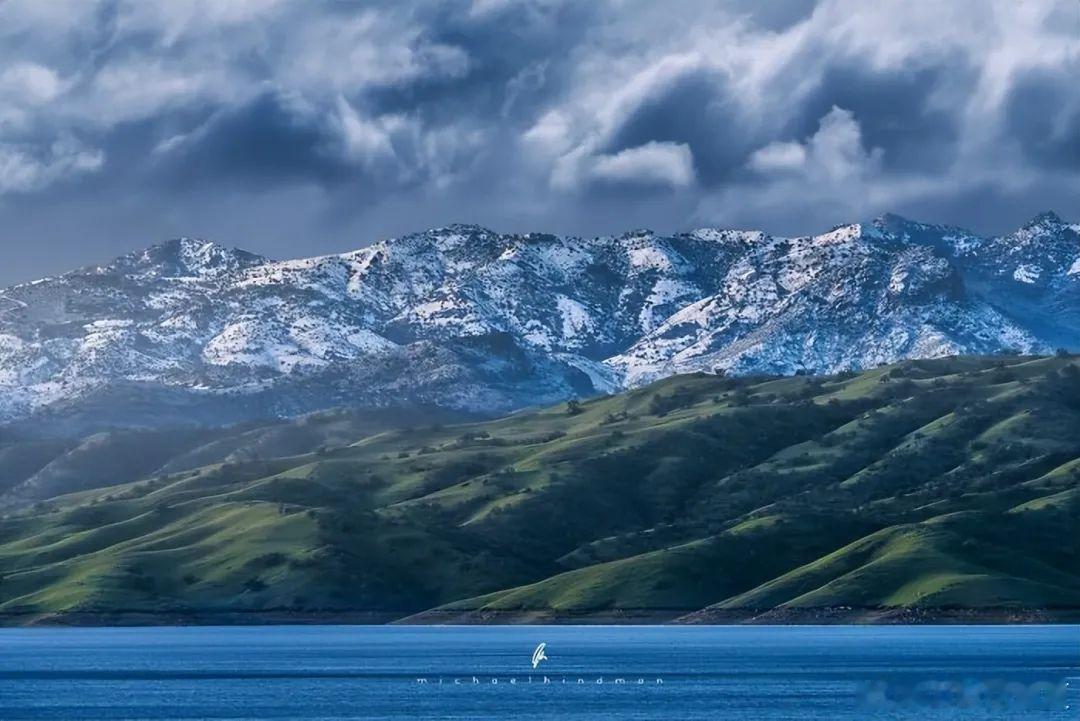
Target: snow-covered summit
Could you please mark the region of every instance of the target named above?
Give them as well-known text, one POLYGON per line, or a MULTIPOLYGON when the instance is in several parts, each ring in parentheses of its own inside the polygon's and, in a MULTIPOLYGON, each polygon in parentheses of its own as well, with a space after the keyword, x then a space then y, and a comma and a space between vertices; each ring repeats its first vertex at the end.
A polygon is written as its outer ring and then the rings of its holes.
POLYGON ((204 407, 207 416, 226 420, 345 404, 428 403, 491 411, 628 387, 673 373, 721 368, 734 372, 838 371, 909 357, 994 352, 1007 348, 1044 352, 1058 346, 1080 347, 1080 228, 1050 214, 1041 214, 1014 233, 987 239, 965 230, 887 215, 813 235, 785 238, 754 230, 700 229, 671 236, 643 230, 590 239, 541 233, 505 234, 475 225, 457 224, 385 240, 342 254, 278 261, 193 238, 176 239, 122 256, 112 262, 0 291, 0 419, 82 407, 107 408, 110 422, 131 422, 127 408, 150 397, 169 399, 160 423, 204 407))
POLYGON ((222 246, 210 241, 194 238, 181 237, 169 240, 123 256, 104 266, 97 266, 92 271, 98 274, 136 274, 148 277, 201 278, 217 277, 265 262, 265 258, 246 251, 222 246))

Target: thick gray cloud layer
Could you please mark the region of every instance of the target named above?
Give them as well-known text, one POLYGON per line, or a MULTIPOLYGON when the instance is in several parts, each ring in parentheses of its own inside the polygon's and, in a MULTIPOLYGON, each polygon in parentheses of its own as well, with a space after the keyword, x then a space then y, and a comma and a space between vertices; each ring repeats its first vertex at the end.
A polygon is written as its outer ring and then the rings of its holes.
POLYGON ((179 235, 198 235, 280 257, 350 249, 389 235, 452 222, 475 222, 501 229, 597 234, 644 226, 673 231, 703 225, 758 227, 777 233, 806 232, 888 211, 995 232, 1014 226, 1043 208, 1080 219, 1080 7, 1075 0, 894 0, 677 0, 452 0, 444 2, 316 2, 306 0, 0 1, 0 283, 29 279, 179 235))

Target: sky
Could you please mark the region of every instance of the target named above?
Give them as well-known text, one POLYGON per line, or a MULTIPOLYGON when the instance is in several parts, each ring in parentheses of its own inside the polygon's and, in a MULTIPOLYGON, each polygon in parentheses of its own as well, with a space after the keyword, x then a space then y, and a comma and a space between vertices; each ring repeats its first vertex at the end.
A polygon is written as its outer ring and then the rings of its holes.
POLYGON ((541 231, 592 236, 645 227, 668 233, 705 226, 759 228, 775 234, 805 234, 889 212, 989 233, 1007 232, 1043 209, 1080 221, 1080 0, 479 0, 348 2, 309 0, 0 0, 0 284, 19 282, 100 261, 177 236, 195 236, 281 258, 345 251, 396 235, 461 221, 509 232, 541 231))

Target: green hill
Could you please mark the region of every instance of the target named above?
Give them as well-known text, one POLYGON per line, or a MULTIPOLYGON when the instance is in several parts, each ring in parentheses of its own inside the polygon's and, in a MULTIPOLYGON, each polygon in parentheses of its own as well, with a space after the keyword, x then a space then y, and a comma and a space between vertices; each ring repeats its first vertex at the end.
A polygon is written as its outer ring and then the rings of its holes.
POLYGON ((815 620, 838 611, 845 621, 892 617, 927 620, 960 611, 986 617, 1063 618, 1080 610, 1080 364, 1075 358, 994 357, 910 361, 857 374, 827 377, 727 378, 701 374, 671 378, 632 392, 467 424, 396 428, 404 420, 331 413, 283 423, 145 440, 146 457, 129 441, 114 484, 102 487, 112 466, 99 460, 83 475, 73 454, 98 450, 89 440, 31 445, 10 453, 30 469, 51 453, 65 456, 49 483, 25 484, 0 522, 0 613, 7 623, 141 619, 387 619, 480 621, 611 618, 713 620, 815 620))

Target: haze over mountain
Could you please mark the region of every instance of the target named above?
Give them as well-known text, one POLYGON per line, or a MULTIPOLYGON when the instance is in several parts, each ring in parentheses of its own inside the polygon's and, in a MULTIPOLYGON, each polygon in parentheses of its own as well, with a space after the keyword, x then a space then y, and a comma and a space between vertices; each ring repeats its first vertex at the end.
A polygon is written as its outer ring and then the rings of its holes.
POLYGON ((0 420, 33 419, 67 429, 194 422, 220 424, 258 417, 291 415, 334 406, 406 406, 420 404, 487 413, 631 388, 677 373, 721 369, 732 374, 830 372, 871 367, 900 359, 1080 347, 1080 227, 1045 212, 1011 234, 986 239, 959 228, 918 223, 891 215, 809 236, 782 238, 756 231, 705 229, 666 237, 643 230, 591 239, 543 234, 507 235, 471 225, 455 225, 387 240, 345 254, 279 261, 195 239, 173 239, 111 262, 0 290, 0 420))

